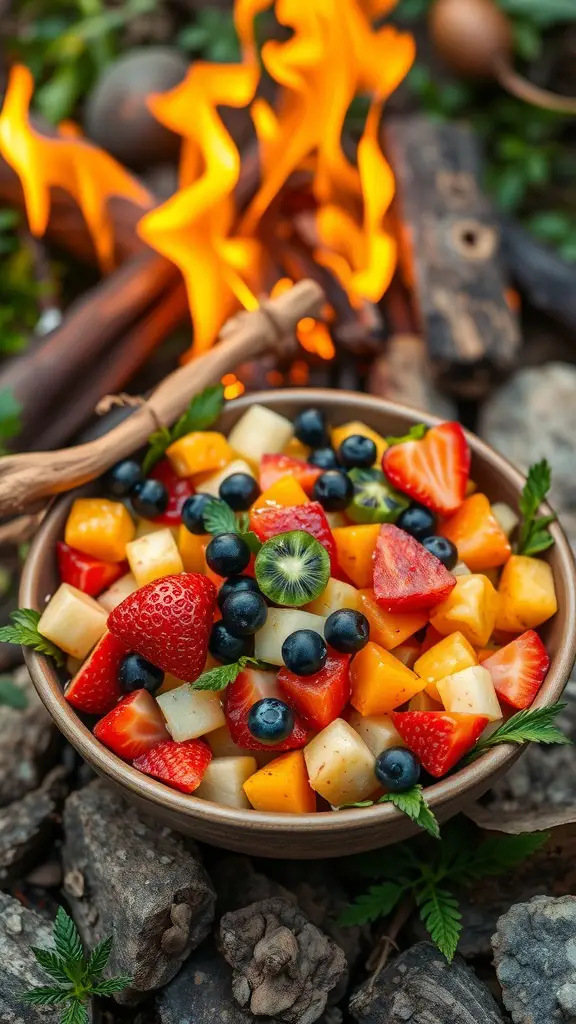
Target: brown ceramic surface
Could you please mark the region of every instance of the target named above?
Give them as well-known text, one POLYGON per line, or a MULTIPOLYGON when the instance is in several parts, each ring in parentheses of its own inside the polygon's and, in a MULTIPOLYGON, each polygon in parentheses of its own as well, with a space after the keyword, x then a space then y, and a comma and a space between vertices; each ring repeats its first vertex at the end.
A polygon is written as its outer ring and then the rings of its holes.
MULTIPOLYGON (((403 840, 417 832, 417 827, 390 804, 361 809, 303 815, 291 815, 234 810, 175 791, 130 767, 98 742, 63 697, 61 682, 51 660, 29 651, 25 657, 38 693, 61 731, 93 769, 120 789, 126 798, 167 825, 211 844, 253 855, 290 858, 319 858, 362 852, 403 840)), ((321 406, 335 425, 354 419, 362 420, 384 435, 401 435, 412 423, 422 420, 433 426, 438 419, 370 396, 325 390, 301 389, 244 397, 228 405, 219 426, 227 432, 252 402, 260 402, 291 418, 301 406, 321 406)), ((553 524, 554 547, 547 554, 554 573, 560 611, 541 631, 551 657, 550 670, 536 702, 542 706, 559 700, 576 658, 576 600, 575 569, 570 547, 559 525, 553 524)), ((440 821, 445 821, 483 794, 511 765, 521 752, 517 748, 502 745, 452 776, 427 788, 426 797, 440 821)), ((55 543, 62 535, 71 497, 60 498, 41 527, 33 543, 22 578, 20 605, 41 609, 57 585, 55 543)), ((523 479, 520 472, 471 434, 472 477, 491 498, 516 506, 523 479)))

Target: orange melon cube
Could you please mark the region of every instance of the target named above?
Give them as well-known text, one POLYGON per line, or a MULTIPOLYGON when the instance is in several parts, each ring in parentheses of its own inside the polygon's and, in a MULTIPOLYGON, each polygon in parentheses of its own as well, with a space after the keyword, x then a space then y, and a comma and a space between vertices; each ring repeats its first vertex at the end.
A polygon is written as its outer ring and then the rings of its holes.
POLYGON ((287 476, 278 480, 270 487, 262 493, 252 506, 252 510, 274 506, 291 507, 308 503, 310 500, 301 486, 293 476, 287 476))
POLYGON ((456 631, 438 642, 419 657, 414 666, 414 671, 426 681, 426 693, 435 701, 441 702, 441 698, 436 685, 437 681, 469 667, 477 665, 478 661, 474 650, 472 646, 461 632, 456 631))
POLYGON ((359 435, 369 438, 374 441, 377 451, 377 456, 374 465, 380 468, 382 460, 382 457, 388 446, 384 437, 360 421, 351 421, 340 426, 332 428, 331 433, 332 446, 337 450, 340 444, 350 436, 359 435))
POLYGON ((178 532, 178 547, 185 571, 192 573, 205 573, 206 565, 204 554, 207 546, 211 539, 210 534, 193 534, 181 523, 178 532))
POLYGON ((496 620, 496 629, 507 633, 518 633, 537 627, 554 615, 558 607, 552 570, 548 563, 540 559, 521 555, 513 555, 504 568, 500 581, 499 592, 499 605, 496 620))
POLYGON ((372 587, 373 571, 373 557, 380 528, 380 524, 370 524, 368 525, 354 525, 333 529, 332 532, 336 543, 338 560, 339 564, 351 581, 359 588, 368 588, 372 587))
POLYGON ((136 526, 123 503, 100 498, 79 498, 74 501, 67 519, 65 531, 65 541, 68 545, 96 558, 109 562, 119 562, 125 559, 126 545, 134 539, 136 526))
POLYGON ((501 649, 501 645, 497 645, 493 647, 487 647, 478 649, 476 652, 478 663, 481 664, 494 654, 501 649))
POLYGON ((187 477, 206 472, 221 469, 232 460, 233 452, 223 434, 213 431, 199 431, 190 433, 171 444, 167 449, 166 454, 176 474, 180 477, 187 477))
POLYGON ((351 693, 350 703, 364 716, 386 714, 396 709, 425 688, 426 682, 418 676, 393 655, 375 643, 371 641, 353 658, 350 669, 351 693))
POLYGON ((306 462, 311 452, 310 447, 305 445, 293 436, 288 442, 283 449, 283 453, 293 458, 299 459, 306 462))
POLYGON ((376 602, 373 590, 369 589, 363 589, 358 592, 358 610, 362 612, 368 620, 370 625, 370 639, 387 650, 391 650, 398 646, 425 626, 428 621, 428 614, 424 611, 393 613, 387 611, 376 602))
POLYGON ((457 577, 457 582, 449 597, 432 609, 430 620, 433 627, 444 636, 459 630, 472 646, 481 647, 486 645, 494 628, 499 602, 498 595, 490 581, 484 575, 473 574, 457 577))
POLYGON ((450 540, 457 547, 459 559, 466 563, 473 574, 502 565, 507 561, 511 553, 511 547, 507 536, 493 514, 488 498, 483 493, 476 493, 466 499, 460 507, 440 528, 439 534, 450 540))
POLYGON ((294 814, 310 813, 316 811, 316 796, 310 786, 303 752, 299 750, 282 755, 273 760, 250 777, 244 784, 243 789, 252 807, 259 811, 294 814))
POLYGON ((414 665, 421 652, 420 644, 414 640, 408 640, 408 641, 394 648, 394 656, 410 669, 414 669, 414 665))

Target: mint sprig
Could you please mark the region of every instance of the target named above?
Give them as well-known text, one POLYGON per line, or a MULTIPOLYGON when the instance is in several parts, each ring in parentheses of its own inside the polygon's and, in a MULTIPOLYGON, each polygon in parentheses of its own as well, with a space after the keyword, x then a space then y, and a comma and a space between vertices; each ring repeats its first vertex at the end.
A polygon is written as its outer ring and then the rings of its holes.
POLYGON ((470 763, 486 751, 500 744, 509 743, 520 745, 529 742, 547 744, 568 745, 572 742, 554 723, 555 718, 568 706, 564 703, 556 703, 550 706, 539 708, 529 708, 518 712, 486 738, 479 740, 464 758, 463 764, 470 763))
POLYGON ((528 556, 533 556, 546 550, 553 545, 554 541, 549 531, 548 527, 556 518, 555 514, 538 517, 537 513, 542 502, 546 499, 551 487, 551 468, 547 460, 543 459, 529 468, 527 477, 518 506, 522 517, 519 529, 517 553, 528 556))
POLYGON ((222 383, 205 389, 192 399, 186 411, 171 428, 163 427, 149 436, 149 445, 142 464, 143 474, 148 474, 153 467, 163 456, 170 445, 191 432, 204 430, 213 425, 221 414, 224 404, 224 388, 222 383))
POLYGON ((193 689, 199 690, 216 692, 224 689, 236 679, 246 666, 250 664, 258 668, 264 667, 258 660, 248 656, 241 656, 238 661, 227 665, 218 666, 203 673, 200 677, 190 684, 193 689))
POLYGON ((66 660, 63 651, 38 632, 38 624, 41 617, 40 613, 32 609, 18 609, 10 614, 11 624, 0 628, 0 642, 16 644, 31 648, 40 653, 53 658, 58 666, 63 666, 66 660))
POLYGON ((250 530, 249 515, 244 511, 237 516, 227 503, 219 499, 215 499, 206 505, 203 515, 204 525, 206 532, 215 536, 224 533, 237 533, 245 540, 253 554, 257 554, 263 544, 254 532, 250 530))
POLYGON ((416 785, 402 793, 387 793, 375 800, 367 800, 341 805, 332 809, 341 810, 351 808, 363 808, 389 802, 437 840, 440 836, 439 825, 435 816, 424 798, 422 785, 416 785))
POLYGON ((399 436, 387 436, 385 439, 387 443, 388 447, 411 441, 421 440, 424 437, 428 430, 427 425, 422 423, 413 425, 405 435, 399 436))

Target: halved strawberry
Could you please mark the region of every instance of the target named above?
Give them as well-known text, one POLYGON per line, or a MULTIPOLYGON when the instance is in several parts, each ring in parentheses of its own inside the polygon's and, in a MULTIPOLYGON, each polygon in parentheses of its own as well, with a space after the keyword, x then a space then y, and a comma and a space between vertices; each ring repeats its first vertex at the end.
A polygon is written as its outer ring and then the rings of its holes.
POLYGON ((456 585, 456 579, 436 556, 427 551, 414 537, 392 524, 383 524, 378 535, 374 557, 373 587, 376 600, 389 612, 408 611, 431 607, 445 599, 456 585))
POLYGON ((168 459, 162 459, 150 471, 149 476, 163 483, 168 492, 168 505, 164 513, 154 518, 154 522, 161 523, 171 526, 176 526, 180 524, 182 507, 187 498, 195 494, 195 488, 189 478, 181 478, 177 476, 168 459))
POLYGON ((128 694, 103 718, 97 723, 93 730, 96 738, 121 758, 131 761, 145 754, 160 742, 170 739, 162 714, 155 700, 148 691, 141 689, 128 694))
POLYGON ((303 723, 297 718, 291 735, 279 744, 272 745, 264 744, 253 737, 248 728, 248 717, 251 707, 258 701, 266 697, 282 698, 275 673, 251 669, 245 669, 227 689, 225 712, 229 731, 233 741, 242 748, 254 750, 286 751, 302 747, 306 744, 307 734, 303 723))
POLYGON ((457 510, 464 501, 470 466, 470 452, 463 430, 457 422, 445 422, 439 426, 431 428, 421 440, 406 441, 389 447, 383 455, 382 467, 390 482, 401 491, 442 515, 449 515, 457 510))
POLYGON ((65 691, 65 699, 78 710, 88 714, 103 715, 113 709, 122 696, 118 675, 121 661, 128 652, 128 647, 107 631, 100 640, 88 658, 68 685, 65 691))
POLYGON ((278 685, 287 703, 297 711, 311 728, 322 729, 338 718, 350 697, 349 656, 330 652, 323 670, 309 676, 298 676, 283 667, 278 674, 278 685))
POLYGON ((489 671, 498 696, 517 709, 525 709, 531 705, 543 682, 550 664, 549 656, 538 634, 533 630, 529 630, 482 661, 483 667, 489 671))
POLYGON ((134 760, 133 766, 142 772, 157 778, 174 788, 186 793, 191 793, 198 788, 212 758, 212 752, 206 743, 197 739, 182 742, 166 741, 160 743, 143 755, 134 760))
POLYGON ((287 476, 293 476, 309 496, 311 494, 315 482, 321 474, 322 470, 301 460, 282 454, 264 454, 261 458, 259 480, 261 490, 265 491, 280 479, 287 476))
POLYGON ((96 597, 123 575, 129 572, 127 562, 114 563, 106 562, 86 554, 74 548, 62 541, 57 541, 56 547, 58 566, 61 582, 69 584, 92 597, 96 597))
POLYGON ((263 542, 274 536, 288 531, 299 530, 307 532, 321 543, 329 553, 331 562, 331 575, 335 575, 338 570, 338 565, 336 544, 324 510, 319 502, 311 502, 304 505, 281 507, 263 507, 253 510, 250 515, 250 528, 258 537, 263 542))
POLYGON ((392 722, 406 744, 419 758, 424 769, 434 777, 440 777, 449 771, 474 744, 488 723, 488 717, 463 713, 450 713, 443 711, 408 711, 406 712, 392 712, 392 722))

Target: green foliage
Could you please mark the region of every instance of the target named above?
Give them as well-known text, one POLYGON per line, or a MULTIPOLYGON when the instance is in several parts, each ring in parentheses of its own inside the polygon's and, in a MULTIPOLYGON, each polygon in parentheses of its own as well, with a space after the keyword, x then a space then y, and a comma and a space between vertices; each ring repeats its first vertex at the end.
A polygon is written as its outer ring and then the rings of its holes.
POLYGON ((0 456, 8 453, 5 442, 9 441, 18 436, 21 429, 21 420, 20 416, 22 407, 18 401, 10 390, 5 389, 0 392, 0 456))
POLYGON ((143 461, 143 470, 146 475, 162 457, 169 446, 190 432, 204 430, 213 425, 222 411, 224 404, 224 386, 219 384, 214 386, 208 387, 194 397, 185 412, 170 429, 165 427, 153 433, 149 439, 149 446, 143 461))
POLYGON ((538 517, 537 513, 542 502, 547 498, 551 485, 551 468, 548 461, 544 459, 530 466, 526 480, 519 503, 519 509, 522 517, 519 529, 519 536, 517 549, 519 554, 526 555, 535 555, 548 549, 554 542, 548 527, 557 518, 554 514, 538 517))
POLYGON ((420 440, 424 437, 427 432, 428 428, 425 424, 414 424, 405 435, 399 436, 387 436, 386 439, 388 446, 392 446, 404 443, 409 441, 420 440))
POLYGON ((237 533, 243 537, 253 554, 257 554, 262 545, 260 540, 250 528, 249 514, 241 513, 237 516, 226 503, 218 499, 207 504, 203 517, 206 533, 217 535, 223 533, 237 533))
POLYGON ((11 625, 0 626, 0 642, 19 644, 33 649, 40 653, 53 658, 58 666, 64 665, 65 657, 62 651, 50 641, 38 632, 38 623, 40 619, 40 613, 31 609, 20 609, 10 613, 11 625))
POLYGON ((112 947, 112 937, 108 938, 99 943, 90 956, 86 958, 78 932, 71 918, 60 906, 53 927, 54 950, 31 948, 34 955, 44 971, 55 984, 48 986, 39 986, 23 994, 23 1001, 33 1005, 63 1007, 60 1018, 61 1024, 87 1024, 89 1017, 87 1008, 90 998, 94 995, 108 996, 121 991, 131 983, 131 978, 124 976, 108 979, 101 977, 107 965, 112 947))
POLYGON ((260 661, 248 656, 241 656, 237 662, 216 667, 205 672, 191 685, 193 689, 208 691, 219 691, 224 689, 235 680, 247 665, 252 665, 257 668, 261 669, 266 667, 260 661))
POLYGON ((375 800, 365 800, 334 807, 334 811, 350 808, 363 808, 389 802, 437 840, 440 836, 440 832, 438 822, 423 796, 423 786, 416 785, 403 793, 387 793, 375 800))
MULTIPOLYGON (((23 350, 39 319, 39 302, 42 286, 35 277, 31 247, 23 245, 19 233, 23 222, 21 213, 13 209, 0 208, 0 259, 2 263, 2 273, 0 277, 0 356, 8 356, 17 354, 23 350)), ((0 407, 0 440, 2 412, 0 407)))
POLYGON ((479 741, 466 756, 463 763, 469 763, 488 750, 503 743, 511 743, 519 745, 529 742, 536 742, 548 745, 568 745, 572 742, 554 723, 555 718, 568 706, 562 703, 556 703, 542 708, 529 708, 518 712, 487 737, 479 741))
POLYGON ((27 697, 25 691, 15 684, 7 677, 0 677, 0 706, 10 707, 19 710, 25 710, 28 705, 27 697))
POLYGON ((238 62, 241 58, 240 46, 234 23, 233 12, 229 11, 216 9, 207 6, 198 11, 195 22, 181 30, 177 38, 177 44, 187 52, 199 56, 208 61, 223 63, 238 62))

